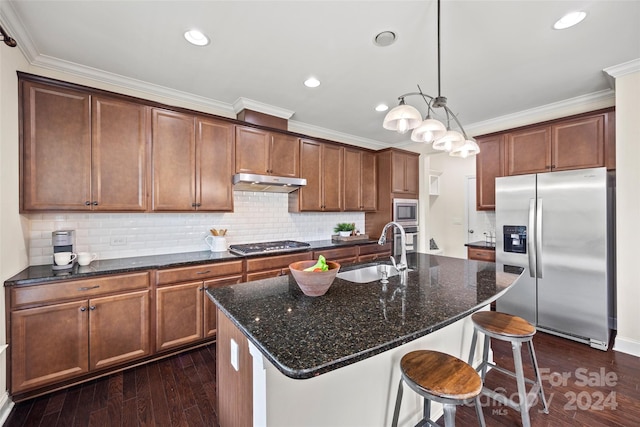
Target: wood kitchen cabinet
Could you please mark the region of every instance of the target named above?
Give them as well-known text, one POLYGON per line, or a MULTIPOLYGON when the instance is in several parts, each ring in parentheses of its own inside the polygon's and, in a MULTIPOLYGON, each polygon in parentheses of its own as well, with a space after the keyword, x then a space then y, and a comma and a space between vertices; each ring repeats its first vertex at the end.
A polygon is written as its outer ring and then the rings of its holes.
POLYGON ((467 250, 468 253, 466 257, 470 260, 484 261, 491 262, 495 262, 496 258, 496 254, 495 249, 488 249, 472 247, 468 247, 467 250))
POLYGON ((235 172, 288 177, 299 177, 300 172, 299 157, 299 147, 298 138, 290 135, 266 131, 251 127, 237 126, 235 144, 236 149, 235 172))
POLYGON ((307 185, 289 194, 289 211, 295 212, 312 211, 341 211, 343 204, 343 175, 344 147, 305 139, 300 139, 301 178, 307 179, 307 185))
POLYGON ((20 83, 22 136, 21 141, 21 211, 77 210, 112 211, 144 211, 147 207, 148 165, 147 140, 149 121, 147 107, 132 102, 79 90, 21 79, 20 83))
POLYGON ((156 351, 161 351, 212 338, 216 335, 216 324, 217 310, 214 303, 207 297, 205 290, 211 287, 225 286, 242 282, 243 265, 241 260, 162 270, 156 271, 156 351))
POLYGON ((246 282, 281 276, 289 274, 289 264, 294 262, 312 259, 312 252, 300 252, 289 254, 251 258, 247 258, 246 263, 246 282))
POLYGON ((374 153, 354 148, 346 147, 344 151, 344 211, 375 211, 377 208, 377 184, 376 161, 374 153))
POLYGON ((392 244, 393 243, 389 242, 382 245, 375 243, 367 244, 358 246, 358 261, 362 262, 369 261, 388 260, 392 253, 392 244))
POLYGON ((480 148, 480 152, 476 157, 476 210, 495 210, 495 178, 505 176, 504 145, 504 135, 494 135, 475 139, 480 148))
POLYGON ((222 121, 161 109, 152 109, 152 124, 153 146, 152 150, 153 170, 153 199, 152 206, 154 211, 233 211, 233 192, 231 180, 234 151, 233 144, 233 125, 222 121))
POLYGON ((10 302, 9 316, 10 390, 12 395, 69 380, 143 358, 150 354, 148 272, 129 274, 11 288, 7 291, 10 302))
POLYGON ((332 261, 340 263, 343 266, 348 264, 352 264, 358 261, 358 246, 348 246, 350 247, 338 248, 327 249, 321 250, 315 250, 313 253, 313 258, 311 259, 317 260, 321 254, 326 258, 327 261, 332 261))
POLYGON ((404 194, 419 197, 419 154, 391 151, 391 191, 394 193, 404 194))
POLYGON ((605 109, 493 134, 476 137, 481 150, 476 159, 476 198, 477 210, 495 210, 495 177, 600 167, 605 167, 609 170, 615 170, 615 110, 605 109))

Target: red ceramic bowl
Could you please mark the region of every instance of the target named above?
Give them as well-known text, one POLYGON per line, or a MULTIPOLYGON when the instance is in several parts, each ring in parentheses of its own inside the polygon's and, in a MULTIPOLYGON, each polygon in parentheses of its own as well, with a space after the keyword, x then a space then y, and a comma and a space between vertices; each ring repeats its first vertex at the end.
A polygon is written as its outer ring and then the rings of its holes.
POLYGON ((326 293, 333 282, 340 268, 340 264, 330 261, 326 262, 330 269, 328 271, 320 272, 307 272, 303 270, 316 264, 318 260, 309 260, 307 261, 300 261, 292 263, 289 266, 290 271, 303 293, 308 296, 320 296, 326 293))

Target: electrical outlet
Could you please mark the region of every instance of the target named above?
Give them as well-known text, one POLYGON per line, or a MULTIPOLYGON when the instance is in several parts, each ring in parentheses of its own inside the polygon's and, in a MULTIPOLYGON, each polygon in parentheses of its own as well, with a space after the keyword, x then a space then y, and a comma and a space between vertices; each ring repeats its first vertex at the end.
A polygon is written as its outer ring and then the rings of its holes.
POLYGON ((112 246, 116 246, 125 245, 127 241, 127 238, 123 236, 112 236, 110 240, 110 245, 112 246))
POLYGON ((233 368, 237 371, 239 370, 239 347, 236 341, 232 338, 230 341, 230 352, 231 350, 230 358, 230 362, 233 368))

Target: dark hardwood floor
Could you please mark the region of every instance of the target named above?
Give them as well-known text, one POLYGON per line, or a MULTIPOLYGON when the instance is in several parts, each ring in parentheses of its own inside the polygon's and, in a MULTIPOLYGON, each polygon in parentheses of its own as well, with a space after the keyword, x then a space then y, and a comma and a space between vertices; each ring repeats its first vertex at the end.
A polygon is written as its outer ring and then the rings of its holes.
MULTIPOLYGON (((5 424, 6 427, 33 426, 218 426, 215 410, 215 343, 180 355, 17 404, 5 424)), ((550 414, 541 413, 541 403, 530 411, 533 426, 557 427, 570 426, 620 426, 629 427, 640 426, 640 358, 616 352, 595 350, 585 345, 539 332, 534 339, 539 366, 545 375, 543 384, 550 408, 550 414)), ((483 409, 488 426, 521 426, 520 413, 483 398, 483 409)), ((514 380, 496 371, 487 374, 486 385, 495 390, 503 390, 510 395, 516 391, 514 380)), ((493 341, 494 358, 502 366, 513 369, 511 349, 508 343, 493 341)), ((477 425, 473 407, 461 407, 457 413, 457 424, 462 427, 477 425)), ((524 359, 528 375, 532 374, 525 349, 524 359)))

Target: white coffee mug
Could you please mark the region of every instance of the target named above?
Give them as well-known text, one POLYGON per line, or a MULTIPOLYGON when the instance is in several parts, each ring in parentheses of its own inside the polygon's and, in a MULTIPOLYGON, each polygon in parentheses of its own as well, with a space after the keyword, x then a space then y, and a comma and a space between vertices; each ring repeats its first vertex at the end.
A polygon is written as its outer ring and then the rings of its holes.
POLYGON ((205 241, 209 247, 212 252, 222 252, 227 251, 227 242, 225 237, 221 236, 216 236, 208 235, 205 239, 205 241))
POLYGON ((59 252, 54 254, 54 258, 55 264, 61 266, 70 264, 73 260, 75 260, 77 256, 75 253, 69 252, 59 252))
POLYGON ((90 264, 91 262, 97 258, 97 254, 93 253, 85 252, 81 252, 77 254, 78 264, 81 266, 86 266, 90 264))

